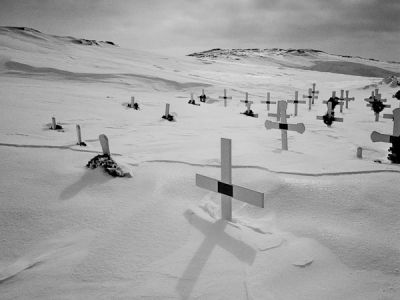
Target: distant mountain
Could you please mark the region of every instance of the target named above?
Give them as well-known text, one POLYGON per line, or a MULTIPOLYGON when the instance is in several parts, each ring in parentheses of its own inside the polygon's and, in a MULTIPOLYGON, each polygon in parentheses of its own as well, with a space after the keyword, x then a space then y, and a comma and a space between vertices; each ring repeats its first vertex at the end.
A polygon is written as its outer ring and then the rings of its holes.
POLYGON ((253 48, 249 49, 226 49, 217 48, 209 50, 190 54, 188 56, 193 57, 210 62, 215 61, 233 61, 239 63, 270 64, 315 71, 337 73, 350 75, 385 78, 391 76, 399 76, 400 72, 400 62, 386 62, 371 58, 363 58, 359 56, 340 55, 330 54, 320 50, 310 49, 284 49, 280 48, 264 49, 253 48))
POLYGON ((61 36, 45 34, 35 29, 26 27, 16 27, 0 26, 0 34, 4 35, 8 35, 13 37, 17 37, 21 39, 33 39, 40 40, 46 42, 58 42, 56 41, 65 42, 69 42, 75 44, 81 45, 96 46, 118 46, 114 42, 108 41, 102 41, 92 40, 81 38, 77 38, 69 36, 61 36))

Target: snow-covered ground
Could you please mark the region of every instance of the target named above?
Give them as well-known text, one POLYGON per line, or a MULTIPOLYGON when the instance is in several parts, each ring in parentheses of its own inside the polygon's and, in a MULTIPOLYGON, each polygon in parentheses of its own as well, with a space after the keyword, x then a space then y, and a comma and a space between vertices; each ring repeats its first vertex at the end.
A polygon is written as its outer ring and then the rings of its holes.
MULTIPOLYGON (((371 131, 392 134, 393 122, 386 118, 374 123, 374 116, 364 101, 374 88, 363 87, 381 82, 381 78, 363 77, 295 69, 275 64, 259 64, 253 61, 216 61, 185 57, 164 57, 105 44, 99 46, 79 45, 66 38, 51 37, 41 33, 1 28, 0 36, 0 299, 400 299, 400 218, 399 192, 400 167, 386 161, 388 144, 370 142, 371 131), (232 223, 219 220, 220 195, 195 187, 195 173, 219 178, 220 174, 220 137, 233 139, 233 183, 265 193, 265 209, 260 209, 234 200, 232 223), (321 94, 310 112, 305 104, 299 106, 299 116, 293 117, 294 105, 288 104, 289 123, 305 122, 305 134, 289 132, 289 151, 281 151, 280 131, 264 129, 268 111, 262 101, 270 91, 272 101, 293 99, 295 90, 302 97, 314 81, 321 94), (98 170, 87 170, 86 163, 101 150, 98 134, 108 135, 113 158, 132 174, 132 178, 113 178, 98 170), (316 116, 326 113, 326 106, 320 102, 341 89, 348 89, 356 99, 343 114, 335 113, 345 120, 328 128, 316 116), (257 119, 241 115, 245 91, 255 103, 251 108, 261 116, 257 119), (198 97, 203 89, 213 100, 199 106, 187 105, 191 91, 198 97), (166 103, 170 103, 177 122, 161 120, 166 103), (87 147, 76 146, 76 124, 80 124, 87 147), (217 100, 225 87, 232 98, 226 108, 217 100), (125 108, 132 95, 139 104, 141 111, 125 108), (53 115, 65 131, 48 130, 53 115), (363 160, 356 157, 356 147, 363 147, 363 160)), ((398 89, 378 84, 382 96, 394 107, 399 107, 399 101, 391 97, 398 89)))

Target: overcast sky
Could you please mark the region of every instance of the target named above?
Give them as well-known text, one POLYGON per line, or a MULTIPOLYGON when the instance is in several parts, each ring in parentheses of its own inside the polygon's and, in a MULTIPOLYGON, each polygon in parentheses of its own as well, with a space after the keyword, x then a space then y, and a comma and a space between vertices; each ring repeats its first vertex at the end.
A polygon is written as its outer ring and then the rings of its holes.
POLYGON ((400 0, 0 0, 0 26, 22 26, 31 27, 46 33, 112 41, 124 47, 151 51, 160 53, 181 55, 213 48, 310 48, 322 50, 330 53, 356 55, 386 60, 400 60, 400 0))

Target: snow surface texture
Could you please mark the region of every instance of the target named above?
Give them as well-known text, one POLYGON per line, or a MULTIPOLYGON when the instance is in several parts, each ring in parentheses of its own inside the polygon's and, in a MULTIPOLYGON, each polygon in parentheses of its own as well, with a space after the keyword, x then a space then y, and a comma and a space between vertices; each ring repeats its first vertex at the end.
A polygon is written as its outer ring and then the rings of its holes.
MULTIPOLYGON (((210 61, 193 57, 169 58, 107 45, 71 43, 68 39, 53 39, 41 33, 21 34, 21 29, 0 29, 0 169, 0 299, 371 299, 400 299, 400 222, 399 191, 400 167, 386 162, 388 144, 370 142, 370 132, 392 133, 392 121, 384 118, 375 123, 373 114, 364 101, 376 86, 394 109, 400 102, 391 96, 398 90, 382 83, 382 78, 353 76, 291 68, 294 58, 279 57, 283 65, 243 61, 210 61), (233 147, 233 183, 266 193, 265 210, 233 200, 233 222, 219 221, 219 195, 197 188, 194 182, 196 172, 219 179, 220 137, 231 138, 233 147), (265 129, 266 105, 260 103, 270 91, 272 100, 293 99, 295 90, 302 97, 315 81, 320 96, 310 112, 307 105, 299 105, 299 116, 293 117, 294 105, 288 105, 289 123, 303 122, 307 128, 304 134, 288 133, 289 151, 281 151, 280 131, 265 129), (132 178, 112 178, 99 169, 91 170, 84 166, 94 155, 101 153, 98 134, 106 134, 110 142, 111 157, 121 166, 131 171, 132 178), (315 117, 326 113, 326 106, 320 103, 341 89, 347 89, 356 98, 342 114, 336 108, 336 115, 345 119, 329 128, 315 117), (203 88, 211 100, 200 106, 186 104, 192 91, 199 97, 203 88), (245 91, 253 103, 252 109, 260 118, 251 118, 241 115, 245 91), (232 98, 225 109, 218 99, 225 87, 232 98), (76 124, 80 124, 86 148, 76 145, 76 124), (167 102, 177 122, 162 120, 167 102), (47 130, 52 115, 65 131, 47 130), (141 111, 125 108, 132 95, 139 104, 141 111), (356 147, 363 147, 363 159, 356 158, 356 147), (373 163, 380 158, 384 164, 373 163)), ((399 72, 399 64, 391 64, 389 70, 399 72)), ((377 67, 384 69, 389 63, 374 62, 377 67)))

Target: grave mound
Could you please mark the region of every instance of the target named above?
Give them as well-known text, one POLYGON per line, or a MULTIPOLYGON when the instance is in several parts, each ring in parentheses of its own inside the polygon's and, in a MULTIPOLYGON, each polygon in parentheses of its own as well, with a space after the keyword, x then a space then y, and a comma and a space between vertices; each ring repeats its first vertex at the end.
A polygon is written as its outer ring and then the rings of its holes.
POLYGON ((98 167, 102 167, 106 173, 114 177, 130 177, 132 176, 128 173, 123 171, 113 159, 107 154, 101 154, 96 156, 89 161, 86 166, 87 167, 91 169, 94 169, 98 167))

